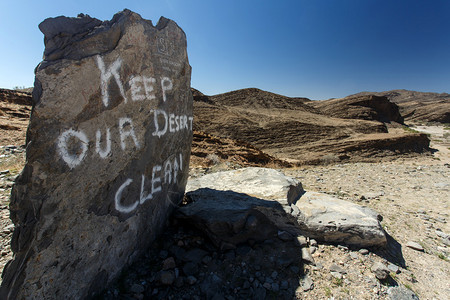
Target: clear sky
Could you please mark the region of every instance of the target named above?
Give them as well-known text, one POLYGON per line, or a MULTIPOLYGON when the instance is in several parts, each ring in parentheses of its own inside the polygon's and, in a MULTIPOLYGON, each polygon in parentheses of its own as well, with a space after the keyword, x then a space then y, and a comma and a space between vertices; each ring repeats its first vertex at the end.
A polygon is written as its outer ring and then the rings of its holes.
POLYGON ((362 91, 381 91, 395 89, 404 89, 435 92, 450 92, 450 0, 294 0, 290 1, 238 0, 215 1, 183 0, 148 1, 88 0, 55 1, 43 0, 0 0, 0 87, 33 86, 34 69, 41 60, 44 47, 42 34, 37 25, 46 18, 62 15, 76 17, 78 13, 84 13, 102 20, 110 20, 115 13, 127 8, 156 23, 161 15, 177 22, 187 34, 189 60, 193 69, 192 86, 209 95, 250 87, 254 87, 289 96, 301 96, 313 99, 325 99, 344 96, 362 91))

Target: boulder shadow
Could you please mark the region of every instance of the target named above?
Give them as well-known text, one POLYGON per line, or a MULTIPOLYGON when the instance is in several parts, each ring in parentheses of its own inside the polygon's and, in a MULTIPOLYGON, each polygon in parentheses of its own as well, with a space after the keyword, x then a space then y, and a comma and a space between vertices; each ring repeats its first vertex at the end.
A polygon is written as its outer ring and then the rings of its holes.
POLYGON ((402 249, 402 245, 386 232, 385 231, 387 242, 386 247, 377 247, 373 249, 372 248, 372 252, 390 262, 391 263, 403 268, 407 267, 406 266, 406 263, 404 258, 403 255, 402 249))
MULTIPOLYGON (((295 217, 285 211, 290 211, 289 204, 283 205, 279 201, 262 199, 249 195, 232 191, 223 191, 206 188, 202 188, 197 190, 187 193, 183 203, 175 213, 175 220, 184 228, 194 229, 200 232, 214 246, 217 253, 217 260, 213 259, 213 263, 201 267, 206 268, 204 273, 214 277, 216 281, 227 282, 213 293, 209 290, 201 296, 209 299, 218 294, 224 297, 231 295, 240 299, 295 299, 298 290, 305 277, 301 246, 298 241, 297 236, 301 234, 295 217)), ((205 278, 202 282, 208 282, 212 279, 205 278)))

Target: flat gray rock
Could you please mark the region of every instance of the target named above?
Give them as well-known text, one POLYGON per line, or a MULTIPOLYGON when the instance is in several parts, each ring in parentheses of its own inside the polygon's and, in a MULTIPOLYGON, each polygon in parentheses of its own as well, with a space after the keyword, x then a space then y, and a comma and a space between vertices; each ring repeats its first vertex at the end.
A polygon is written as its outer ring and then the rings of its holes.
POLYGON ((295 203, 301 213, 298 217, 300 227, 304 234, 319 241, 335 243, 343 243, 359 247, 380 246, 386 245, 387 242, 385 233, 378 219, 378 214, 372 209, 335 198, 326 194, 314 192, 307 192, 295 203))
POLYGON ((384 280, 388 278, 390 271, 388 267, 382 263, 381 262, 377 262, 371 267, 371 271, 375 274, 376 278, 380 280, 384 280))
POLYGON ((10 208, 12 219, 16 227, 11 243, 14 259, 4 270, 0 299, 80 299, 91 298, 116 279, 124 267, 130 264, 144 252, 162 229, 168 216, 184 195, 192 137, 193 103, 190 87, 191 68, 187 57, 185 32, 173 21, 161 17, 156 27, 133 12, 126 10, 115 15, 111 21, 102 21, 83 15, 76 18, 60 17, 45 20, 40 27, 45 36, 44 60, 37 67, 30 124, 27 133, 27 164, 13 186, 10 208))
POLYGON ((341 243, 362 247, 386 245, 386 236, 379 222, 377 213, 370 209, 320 193, 304 192, 301 183, 294 179, 286 176, 281 172, 271 169, 254 167, 236 170, 213 173, 189 180, 187 187, 187 195, 193 203, 178 209, 177 217, 190 221, 199 228, 206 231, 217 244, 229 247, 250 240, 264 240, 272 237, 279 230, 287 232, 293 236, 305 235, 311 238, 326 242, 341 243))
POLYGON ((272 200, 276 200, 283 205, 289 205, 296 202, 304 192, 301 183, 295 179, 285 175, 281 172, 270 168, 249 167, 242 169, 213 173, 202 176, 188 181, 186 188, 186 193, 201 188, 208 188, 220 191, 232 191, 245 194, 251 196, 261 199, 272 200))
POLYGON ((419 300, 419 299, 415 293, 409 289, 403 286, 394 286, 396 287, 392 287, 388 288, 387 293, 390 300, 419 300))
POLYGON ((406 245, 408 247, 417 251, 419 251, 423 252, 424 250, 423 246, 416 242, 412 241, 408 241, 406 245))
POLYGON ((238 244, 251 240, 258 241, 263 241, 277 236, 279 230, 285 230, 294 236, 298 235, 292 225, 286 226, 288 218, 295 222, 294 218, 285 211, 290 211, 290 204, 300 197, 303 192, 301 183, 276 170, 263 168, 247 168, 237 170, 213 173, 189 181, 187 185, 187 195, 193 202, 186 206, 180 208, 177 212, 176 216, 192 223, 200 229, 205 231, 216 244, 224 249, 233 248, 238 244))

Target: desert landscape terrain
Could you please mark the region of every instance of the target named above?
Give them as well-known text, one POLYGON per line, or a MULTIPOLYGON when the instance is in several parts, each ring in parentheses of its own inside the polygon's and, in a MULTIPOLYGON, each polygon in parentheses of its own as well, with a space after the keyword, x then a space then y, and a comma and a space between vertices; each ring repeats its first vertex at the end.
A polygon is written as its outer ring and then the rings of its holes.
MULTIPOLYGON (((339 99, 312 101, 306 98, 291 98, 252 88, 211 96, 194 89, 194 131, 189 178, 194 179, 206 174, 252 166, 276 169, 300 181, 306 191, 322 192, 347 201, 372 208, 382 216, 382 225, 389 237, 387 247, 360 248, 319 242, 306 238, 303 246, 310 248, 311 258, 308 262, 297 244, 281 238, 260 243, 240 245, 235 249, 221 251, 198 229, 189 227, 175 217, 170 219, 167 229, 144 258, 124 273, 118 283, 103 294, 102 299, 277 299, 404 299, 411 291, 421 299, 450 299, 450 227, 449 223, 450 175, 450 95, 399 90, 376 93, 365 92, 339 99), (389 268, 389 277, 380 281, 372 269, 378 262, 389 268)), ((26 131, 32 106, 31 93, 1 89, 0 95, 0 269, 12 258, 10 241, 14 226, 9 217, 9 199, 12 185, 25 164, 26 131)))

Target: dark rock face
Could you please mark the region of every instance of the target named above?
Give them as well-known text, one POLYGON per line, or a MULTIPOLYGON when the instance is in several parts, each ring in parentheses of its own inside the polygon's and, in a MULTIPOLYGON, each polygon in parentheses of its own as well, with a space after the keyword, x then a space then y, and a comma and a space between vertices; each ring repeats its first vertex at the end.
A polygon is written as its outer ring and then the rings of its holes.
POLYGON ((431 122, 450 123, 450 94, 446 93, 440 93, 422 92, 406 90, 390 90, 392 91, 376 92, 362 92, 354 95, 354 96, 361 95, 374 95, 387 97, 391 102, 396 103, 399 107, 401 115, 405 118, 406 121, 413 122, 431 122))
POLYGON ((356 96, 350 96, 345 98, 314 102, 314 107, 318 109, 322 112, 330 116, 347 119, 360 119, 385 122, 396 122, 402 124, 404 120, 399 111, 399 107, 394 103, 389 101, 388 97, 371 95, 360 95, 356 96))
POLYGON ((33 97, 34 105, 27 135, 27 164, 13 187, 10 209, 12 219, 16 227, 12 240, 15 259, 4 269, 0 299, 49 298, 72 299, 91 298, 119 275, 123 267, 133 262, 149 245, 160 231, 174 205, 182 200, 187 179, 193 121, 190 82, 191 68, 187 58, 185 33, 172 21, 162 17, 156 27, 133 12, 126 10, 104 22, 82 15, 77 18, 60 17, 46 20, 39 26, 45 37, 44 61, 37 67, 33 97))

